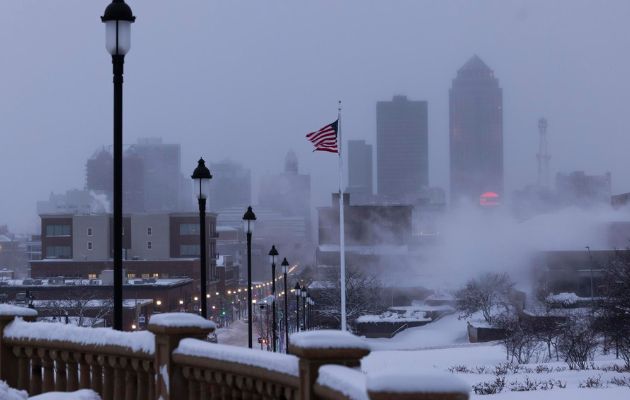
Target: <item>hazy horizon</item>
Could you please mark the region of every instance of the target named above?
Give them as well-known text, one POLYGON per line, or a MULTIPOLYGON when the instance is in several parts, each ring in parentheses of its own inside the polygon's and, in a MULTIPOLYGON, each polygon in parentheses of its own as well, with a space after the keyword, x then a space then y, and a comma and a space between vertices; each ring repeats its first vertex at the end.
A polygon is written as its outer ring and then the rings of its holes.
MULTIPOLYGON (((401 93, 415 100, 428 100, 430 185, 448 189, 448 91, 458 69, 475 53, 493 69, 503 90, 506 194, 536 181, 537 119, 547 117, 552 174, 581 169, 592 175, 611 171, 614 193, 630 191, 629 159, 626 155, 628 125, 624 116, 630 112, 630 56, 629 1, 558 1, 421 1, 377 2, 325 0, 310 4, 275 1, 262 3, 190 1, 173 6, 173 2, 140 0, 128 1, 138 19, 132 28, 132 47, 125 64, 124 143, 132 143, 141 137, 161 137, 168 143, 182 144, 182 171, 186 176, 201 155, 212 163, 229 157, 253 170, 254 194, 260 176, 282 171, 285 153, 291 149, 298 155, 302 172, 312 174, 313 207, 327 204, 337 184, 335 155, 314 153, 303 135, 335 119, 338 99, 343 101, 343 139, 363 139, 375 146, 376 102, 401 93)), ((0 168, 3 172, 0 221, 17 233, 37 230, 36 201, 85 185, 85 160, 98 148, 112 143, 112 88, 111 59, 104 47, 104 27, 99 18, 108 2, 69 1, 58 3, 27 0, 0 3, 0 33, 6 53, 0 87, 2 93, 0 127, 4 139, 0 168)))

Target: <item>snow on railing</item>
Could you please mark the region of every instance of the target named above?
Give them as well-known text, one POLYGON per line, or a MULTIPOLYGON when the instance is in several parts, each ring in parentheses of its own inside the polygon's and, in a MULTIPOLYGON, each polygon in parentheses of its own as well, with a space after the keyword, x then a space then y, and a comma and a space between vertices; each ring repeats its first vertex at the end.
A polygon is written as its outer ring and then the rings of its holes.
POLYGON ((254 398, 296 400, 336 400, 427 399, 460 400, 468 398, 468 386, 447 378, 391 371, 381 375, 365 375, 359 368, 361 359, 369 353, 368 344, 347 332, 328 330, 296 333, 291 337, 288 355, 210 343, 204 341, 215 325, 195 314, 174 313, 153 316, 149 322, 148 332, 119 332, 102 328, 85 328, 49 323, 24 321, 35 317, 32 310, 1 307, 0 312, 0 381, 4 380, 12 387, 26 391, 31 395, 53 391, 72 392, 81 389, 91 389, 105 400, 122 399, 128 400, 219 399, 254 398))

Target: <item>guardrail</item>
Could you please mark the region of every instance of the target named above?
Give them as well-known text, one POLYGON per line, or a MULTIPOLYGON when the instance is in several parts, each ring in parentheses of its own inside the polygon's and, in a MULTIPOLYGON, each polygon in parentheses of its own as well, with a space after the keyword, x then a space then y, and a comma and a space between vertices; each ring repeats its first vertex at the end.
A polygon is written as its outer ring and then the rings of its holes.
POLYGON ((364 341, 346 332, 336 331, 310 331, 292 335, 288 355, 206 342, 205 337, 214 330, 214 324, 194 314, 178 313, 156 315, 151 318, 147 332, 119 332, 104 328, 85 328, 42 322, 32 322, 37 314, 30 309, 0 305, 0 378, 13 387, 26 391, 31 395, 53 391, 72 391, 80 389, 91 389, 100 394, 104 400, 246 399, 327 400, 379 400, 383 399, 402 400, 420 399, 429 400, 464 400, 468 398, 468 386, 459 382, 452 383, 455 377, 420 379, 419 375, 409 376, 396 372, 383 376, 365 375, 359 368, 361 359, 370 352, 364 341))

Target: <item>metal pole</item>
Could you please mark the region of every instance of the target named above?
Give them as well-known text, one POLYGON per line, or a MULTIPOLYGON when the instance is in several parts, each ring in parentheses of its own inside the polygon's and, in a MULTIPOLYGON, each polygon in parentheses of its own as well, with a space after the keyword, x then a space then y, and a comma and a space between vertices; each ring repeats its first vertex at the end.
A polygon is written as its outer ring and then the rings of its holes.
POLYGON ((248 313, 248 347, 252 349, 252 285, 252 278, 251 255, 251 248, 252 234, 249 230, 247 233, 247 262, 248 268, 247 272, 248 280, 247 293, 248 303, 247 307, 248 313))
POLYGON ((202 197, 198 198, 199 205, 200 227, 200 274, 201 304, 201 314, 204 319, 208 319, 207 310, 207 303, 206 299, 207 287, 207 249, 206 226, 206 199, 202 197))
POLYGON ((302 324, 303 330, 306 330, 306 299, 304 296, 302 303, 303 303, 302 306, 303 307, 302 312, 302 317, 303 319, 302 324))
POLYGON ((123 203, 122 199, 123 181, 123 105, 123 79, 124 55, 112 55, 114 94, 114 121, 113 144, 113 238, 114 252, 113 257, 114 267, 114 305, 113 328, 116 330, 123 330, 123 295, 122 291, 123 281, 123 252, 122 248, 123 230, 123 203))
POLYGON ((285 352, 288 353, 289 339, 288 316, 288 305, 287 274, 285 271, 283 275, 284 283, 284 307, 285 341, 285 352))
POLYGON ((272 331, 272 338, 273 342, 272 347, 273 352, 276 352, 277 348, 276 349, 277 343, 276 345, 277 339, 277 328, 276 305, 276 297, 275 280, 276 272, 275 268, 276 268, 275 262, 272 262, 272 331))
POLYGON ((300 297, 298 294, 296 297, 296 331, 299 332, 300 330, 300 297))

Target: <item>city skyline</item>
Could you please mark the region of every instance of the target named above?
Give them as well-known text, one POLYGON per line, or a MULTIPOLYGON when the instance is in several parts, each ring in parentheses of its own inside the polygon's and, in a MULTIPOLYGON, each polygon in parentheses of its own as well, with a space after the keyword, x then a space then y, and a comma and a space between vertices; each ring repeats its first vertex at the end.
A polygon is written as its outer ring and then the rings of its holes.
MULTIPOLYGON (((623 17, 630 10, 627 1, 609 2, 606 7, 593 7, 587 2, 564 1, 527 3, 512 1, 472 4, 403 2, 393 5, 319 2, 311 5, 211 5, 195 1, 185 9, 173 10, 165 1, 133 4, 139 16, 126 63, 125 142, 131 143, 141 137, 157 136, 182 145, 182 171, 193 168, 198 157, 219 161, 227 156, 263 174, 281 170, 285 150, 294 149, 302 162, 302 170, 313 175, 313 206, 327 204, 330 192, 336 191, 336 165, 320 154, 313 154, 302 136, 310 129, 335 118, 338 99, 343 100, 343 139, 362 139, 375 144, 374 102, 400 93, 429 102, 430 183, 448 188, 448 87, 457 68, 474 53, 479 54, 499 75, 505 92, 505 168, 506 194, 536 180, 537 118, 546 115, 554 129, 549 144, 553 157, 552 172, 582 170, 597 174, 613 172, 613 193, 628 191, 630 179, 622 173, 630 167, 623 152, 627 126, 618 116, 627 114, 629 82, 624 79, 630 60, 620 51, 630 33, 623 17), (340 60, 323 68, 316 62, 333 49, 339 49, 340 60), (167 56, 180 42, 197 51, 167 56), (323 33, 314 24, 329 17, 333 28, 323 33), (159 28, 171 20, 180 28, 167 33, 159 28), (233 31, 233 41, 209 40, 233 31), (265 99, 272 90, 276 95, 271 103, 265 99), (594 21, 607 21, 592 30, 594 21), (567 8, 572 9, 571 18, 565 18, 567 8), (223 79, 231 73, 239 79, 223 79), (602 150, 590 156, 593 147, 602 150), (435 23, 446 18, 449 24, 435 23)), ((111 63, 103 47, 103 33, 99 21, 103 4, 70 1, 51 9, 33 1, 1 4, 2 36, 21 38, 7 42, 7 51, 15 55, 15 62, 6 65, 3 87, 1 130, 11 137, 0 161, 0 171, 23 170, 25 175, 7 174, 4 183, 14 189, 13 195, 0 198, 0 220, 18 232, 36 231, 35 201, 83 184, 84 158, 98 144, 110 144, 111 63), (71 28, 59 27, 50 14, 72 11, 77 25, 71 28), (35 36, 20 19, 27 16, 40 29, 35 36), (45 166, 45 177, 34 174, 40 164, 45 166)))

